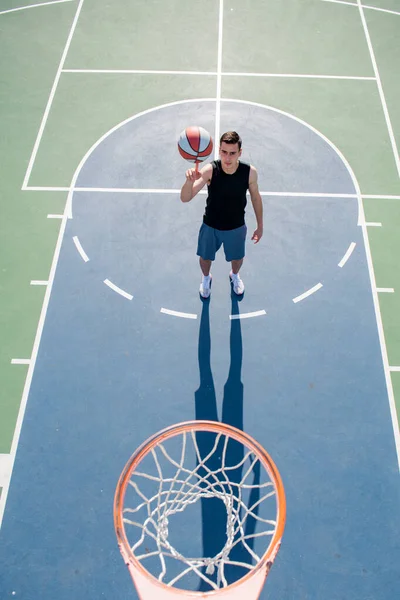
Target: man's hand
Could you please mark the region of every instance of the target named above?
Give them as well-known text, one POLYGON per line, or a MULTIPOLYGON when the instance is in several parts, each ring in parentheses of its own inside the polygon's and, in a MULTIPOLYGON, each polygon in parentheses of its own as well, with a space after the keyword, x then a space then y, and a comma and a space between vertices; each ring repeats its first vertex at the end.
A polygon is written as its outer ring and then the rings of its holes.
POLYGON ((201 178, 201 173, 197 170, 194 168, 192 168, 186 171, 186 180, 189 181, 193 182, 201 178))
POLYGON ((263 234, 263 228, 261 227, 257 227, 257 229, 255 230, 251 239, 255 241, 254 242, 255 244, 259 242, 263 234))

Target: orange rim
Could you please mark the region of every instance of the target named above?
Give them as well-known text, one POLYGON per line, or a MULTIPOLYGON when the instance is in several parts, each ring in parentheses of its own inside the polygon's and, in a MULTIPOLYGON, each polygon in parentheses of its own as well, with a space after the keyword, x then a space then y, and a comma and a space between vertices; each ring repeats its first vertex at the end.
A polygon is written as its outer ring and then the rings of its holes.
MULTIPOLYGON (((156 586, 163 588, 168 587, 146 570, 132 552, 126 535, 123 520, 123 508, 126 490, 130 479, 133 472, 144 457, 155 447, 164 440, 189 431, 205 431, 225 434, 243 444, 254 452, 268 473, 274 485, 277 497, 277 525, 267 550, 254 568, 240 579, 223 589, 224 590, 232 589, 250 579, 258 573, 260 569, 267 567, 266 576, 274 561, 279 549, 285 525, 286 515, 286 502, 284 489, 280 474, 274 462, 268 453, 259 443, 246 433, 232 426, 214 421, 200 420, 195 420, 176 424, 168 427, 153 435, 140 445, 126 464, 122 472, 117 485, 114 501, 114 525, 119 547, 124 560, 132 565, 149 579, 156 586)), ((208 592, 191 592, 191 596, 200 597, 216 595, 217 591, 208 592)), ((188 591, 177 588, 169 588, 179 595, 187 595, 188 591)))

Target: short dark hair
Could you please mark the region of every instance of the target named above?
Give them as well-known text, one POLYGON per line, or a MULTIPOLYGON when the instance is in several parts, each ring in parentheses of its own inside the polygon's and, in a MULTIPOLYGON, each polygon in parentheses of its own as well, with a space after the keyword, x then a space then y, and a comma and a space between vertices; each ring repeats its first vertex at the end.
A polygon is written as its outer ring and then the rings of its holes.
POLYGON ((242 144, 242 140, 238 133, 234 131, 228 131, 223 134, 220 139, 220 146, 224 142, 228 144, 238 144, 239 150, 241 149, 242 144))

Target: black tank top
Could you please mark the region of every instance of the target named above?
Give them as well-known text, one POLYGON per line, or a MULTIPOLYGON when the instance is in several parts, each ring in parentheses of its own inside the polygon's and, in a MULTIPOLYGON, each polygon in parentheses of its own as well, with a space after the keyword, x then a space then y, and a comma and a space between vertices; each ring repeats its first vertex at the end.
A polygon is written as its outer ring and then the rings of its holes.
POLYGON ((249 186, 249 181, 250 165, 240 162, 236 171, 232 174, 228 174, 223 171, 220 160, 212 161, 213 171, 211 181, 208 187, 208 194, 203 221, 207 225, 219 230, 228 230, 235 229, 245 224, 245 209, 247 202, 246 193, 249 186))

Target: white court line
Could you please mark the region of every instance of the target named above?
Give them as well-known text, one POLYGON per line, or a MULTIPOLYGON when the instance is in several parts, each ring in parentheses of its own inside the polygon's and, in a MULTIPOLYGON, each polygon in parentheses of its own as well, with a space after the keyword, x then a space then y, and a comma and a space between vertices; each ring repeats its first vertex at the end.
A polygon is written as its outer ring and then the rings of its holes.
POLYGON ((400 200, 400 196, 394 195, 364 195, 363 193, 362 198, 367 199, 387 199, 392 200, 390 199, 396 200, 400 200))
MULTIPOLYGON (((131 193, 176 194, 180 194, 180 189, 144 188, 107 188, 85 187, 57 187, 35 186, 28 186, 22 191, 63 192, 91 192, 114 193, 131 193)), ((336 193, 312 192, 302 192, 284 191, 280 192, 272 191, 260 191, 261 196, 280 196, 297 197, 348 198, 379 199, 396 200, 400 200, 400 195, 376 195, 336 193)), ((206 194, 206 191, 200 190, 199 194, 206 194)))
POLYGON ((132 300, 133 298, 134 297, 130 294, 126 292, 107 279, 106 280, 105 278, 104 283, 114 291, 124 297, 128 299, 128 300, 132 300))
POLYGON ((197 315, 189 313, 181 312, 176 311, 163 308, 161 308, 160 311, 162 313, 173 316, 190 319, 197 319, 197 315))
POLYGON ((357 194, 334 193, 306 192, 271 192, 265 191, 267 192, 260 192, 261 196, 291 197, 316 198, 314 197, 329 198, 358 198, 357 194))
POLYGON ((62 187, 42 186, 26 186, 22 188, 22 191, 38 191, 59 192, 64 191, 62 192, 67 192, 71 189, 68 187, 62 187))
POLYGON ((148 70, 126 69, 63 69, 62 72, 65 73, 76 73, 99 74, 146 74, 169 75, 183 75, 216 76, 218 72, 212 71, 190 71, 168 70, 148 70))
POLYGON ((379 293, 394 293, 394 288, 376 288, 376 291, 379 293))
POLYGON ((368 227, 381 227, 382 225, 382 223, 380 222, 367 222, 364 224, 368 227))
POLYGON ((10 454, 0 454, 0 488, 4 487, 10 479, 12 468, 12 458, 10 454))
POLYGON ((229 320, 243 319, 261 316, 267 314, 265 310, 258 310, 260 311, 256 311, 247 313, 243 313, 231 315, 229 315, 229 320))
POLYGON ((360 0, 358 0, 358 6, 361 19, 371 59, 379 93, 388 131, 391 143, 398 174, 400 178, 400 159, 388 110, 385 97, 382 86, 378 68, 371 40, 362 5, 360 0))
POLYGON ((392 372, 400 372, 400 366, 389 366, 389 370, 392 372))
MULTIPOLYGON (((16 358, 11 360, 11 364, 25 365, 29 365, 31 363, 31 359, 20 359, 16 358)), ((0 521, 1 523, 1 518, 0 521)))
MULTIPOLYGON (((400 12, 390 10, 372 6, 362 4, 361 7, 365 9, 376 10, 376 11, 388 13, 398 15, 400 16, 400 12)), ((341 4, 357 7, 359 5, 355 2, 349 2, 342 0, 324 0, 322 1, 341 4)))
POLYGON ((215 160, 219 158, 220 123, 221 101, 222 75, 222 56, 223 34, 223 15, 224 9, 223 0, 219 0, 219 13, 218 36, 217 65, 217 75, 216 98, 215 132, 214 139, 214 154, 215 160))
POLYGON ((362 76, 328 75, 301 74, 287 73, 274 73, 230 72, 223 72, 221 76, 236 77, 253 77, 276 78, 299 78, 322 79, 347 80, 353 80, 374 81, 377 79, 373 76, 362 76))
POLYGON ((19 11, 27 9, 45 6, 55 4, 69 2, 74 1, 72 0, 53 0, 53 1, 24 6, 12 9, 5 10, 0 12, 0 15, 3 14, 19 11))
POLYGON ((387 9, 361 4, 362 8, 373 10, 386 13, 392 14, 400 16, 400 12, 387 9))
POLYGON ((85 262, 88 262, 90 260, 89 258, 83 249, 83 248, 77 236, 74 236, 73 239, 75 245, 82 258, 85 262))
MULTIPOLYGON (((300 78, 323 79, 356 80, 375 81, 375 76, 359 76, 337 75, 322 75, 306 74, 284 73, 233 72, 195 71, 151 70, 108 69, 63 69, 62 73, 109 74, 141 74, 176 75, 210 76, 225 77, 253 77, 276 78, 300 78)), ((222 46, 222 37, 221 44, 222 46)))
POLYGON ((352 242, 349 246, 346 252, 341 260, 338 264, 339 267, 342 268, 348 260, 353 252, 356 246, 356 243, 352 242))
POLYGON ((31 280, 30 285, 37 286, 46 286, 48 285, 48 281, 42 280, 31 280))
POLYGON ((318 284, 308 290, 304 293, 298 296, 293 299, 293 302, 296 303, 304 299, 317 291, 323 287, 323 285, 322 283, 318 283, 318 284))
POLYGON ((61 214, 48 214, 47 217, 49 219, 62 219, 63 217, 63 215, 61 214))
POLYGON ((79 0, 79 3, 67 40, 58 68, 41 123, 30 159, 22 186, 22 189, 26 188, 30 177, 44 130, 49 114, 61 74, 62 69, 70 46, 84 0, 79 0))

